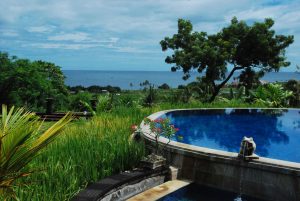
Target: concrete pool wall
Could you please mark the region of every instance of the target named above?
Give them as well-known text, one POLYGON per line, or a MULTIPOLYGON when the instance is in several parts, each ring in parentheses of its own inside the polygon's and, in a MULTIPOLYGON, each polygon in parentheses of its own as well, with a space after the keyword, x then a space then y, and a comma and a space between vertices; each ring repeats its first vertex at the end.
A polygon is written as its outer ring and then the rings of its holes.
MULTIPOLYGON (((185 144, 178 142, 172 141, 166 145, 164 153, 166 154, 169 164, 178 168, 178 178, 183 179, 192 180, 200 184, 212 187, 239 193, 266 200, 283 201, 289 200, 290 201, 300 201, 300 163, 297 163, 261 157, 250 162, 243 161, 237 158, 237 153, 223 151, 185 144)), ((146 126, 142 121, 141 128, 146 144, 150 145, 154 143, 154 136, 147 125, 146 126)), ((148 117, 152 120, 171 110, 155 113, 148 117)), ((160 138, 160 142, 165 144, 169 141, 165 138, 160 138)))

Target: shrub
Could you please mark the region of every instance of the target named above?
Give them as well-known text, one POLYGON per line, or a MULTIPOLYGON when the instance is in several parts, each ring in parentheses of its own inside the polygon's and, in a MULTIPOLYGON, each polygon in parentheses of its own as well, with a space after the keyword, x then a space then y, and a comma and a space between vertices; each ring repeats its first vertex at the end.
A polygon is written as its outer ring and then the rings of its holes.
POLYGON ((70 109, 74 111, 85 111, 89 110, 89 109, 86 104, 86 103, 89 104, 92 98, 92 94, 87 92, 80 92, 78 93, 70 96, 70 109))
POLYGON ((289 97, 293 96, 292 91, 287 91, 279 84, 266 84, 268 85, 260 86, 253 92, 252 91, 252 95, 254 98, 255 102, 264 104, 268 106, 269 107, 282 107, 287 106, 288 102, 289 101, 287 101, 289 97))

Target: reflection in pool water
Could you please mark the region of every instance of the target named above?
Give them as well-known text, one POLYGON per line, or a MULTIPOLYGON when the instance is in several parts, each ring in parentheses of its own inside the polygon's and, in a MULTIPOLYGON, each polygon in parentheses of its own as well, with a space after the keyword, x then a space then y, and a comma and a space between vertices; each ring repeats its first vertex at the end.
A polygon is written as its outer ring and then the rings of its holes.
POLYGON ((273 110, 269 109, 208 109, 206 110, 182 110, 169 112, 160 117, 167 117, 171 119, 171 123, 180 129, 179 131, 173 140, 193 145, 233 152, 238 152, 243 136, 253 137, 257 146, 256 153, 261 156, 277 159, 293 161, 294 162, 300 162, 300 110, 287 110, 277 109, 273 110))
POLYGON ((252 197, 246 196, 239 197, 234 193, 217 189, 199 185, 194 183, 191 184, 182 188, 159 199, 158 201, 197 201, 201 200, 206 201, 264 201, 252 197))

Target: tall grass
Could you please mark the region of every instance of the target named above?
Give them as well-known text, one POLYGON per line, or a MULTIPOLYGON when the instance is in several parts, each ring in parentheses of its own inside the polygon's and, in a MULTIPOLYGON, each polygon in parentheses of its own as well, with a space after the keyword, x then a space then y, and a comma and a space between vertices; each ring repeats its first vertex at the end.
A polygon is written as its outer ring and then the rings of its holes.
POLYGON ((130 132, 129 128, 131 123, 130 117, 119 117, 113 114, 104 114, 93 118, 91 121, 75 123, 67 128, 64 136, 62 136, 37 158, 30 164, 30 168, 41 168, 41 172, 32 175, 20 182, 26 182, 22 188, 17 189, 17 194, 21 200, 43 201, 48 200, 68 200, 77 192, 91 182, 120 171, 132 168, 140 159, 144 152, 143 145, 133 142, 129 138, 130 132))

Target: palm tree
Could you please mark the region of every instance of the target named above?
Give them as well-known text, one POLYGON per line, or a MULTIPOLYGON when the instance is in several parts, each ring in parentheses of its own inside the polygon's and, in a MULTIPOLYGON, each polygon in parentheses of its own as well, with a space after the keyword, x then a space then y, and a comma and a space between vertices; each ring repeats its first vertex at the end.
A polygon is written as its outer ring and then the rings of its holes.
POLYGON ((12 187, 13 182, 17 179, 31 174, 32 172, 23 170, 24 168, 39 152, 42 149, 51 142, 61 133, 63 127, 72 120, 72 115, 68 113, 61 119, 46 130, 42 128, 43 122, 34 113, 26 112, 23 108, 15 109, 13 106, 8 112, 7 106, 2 105, 2 114, 0 117, 0 198, 11 197, 16 198, 15 194, 12 187))

